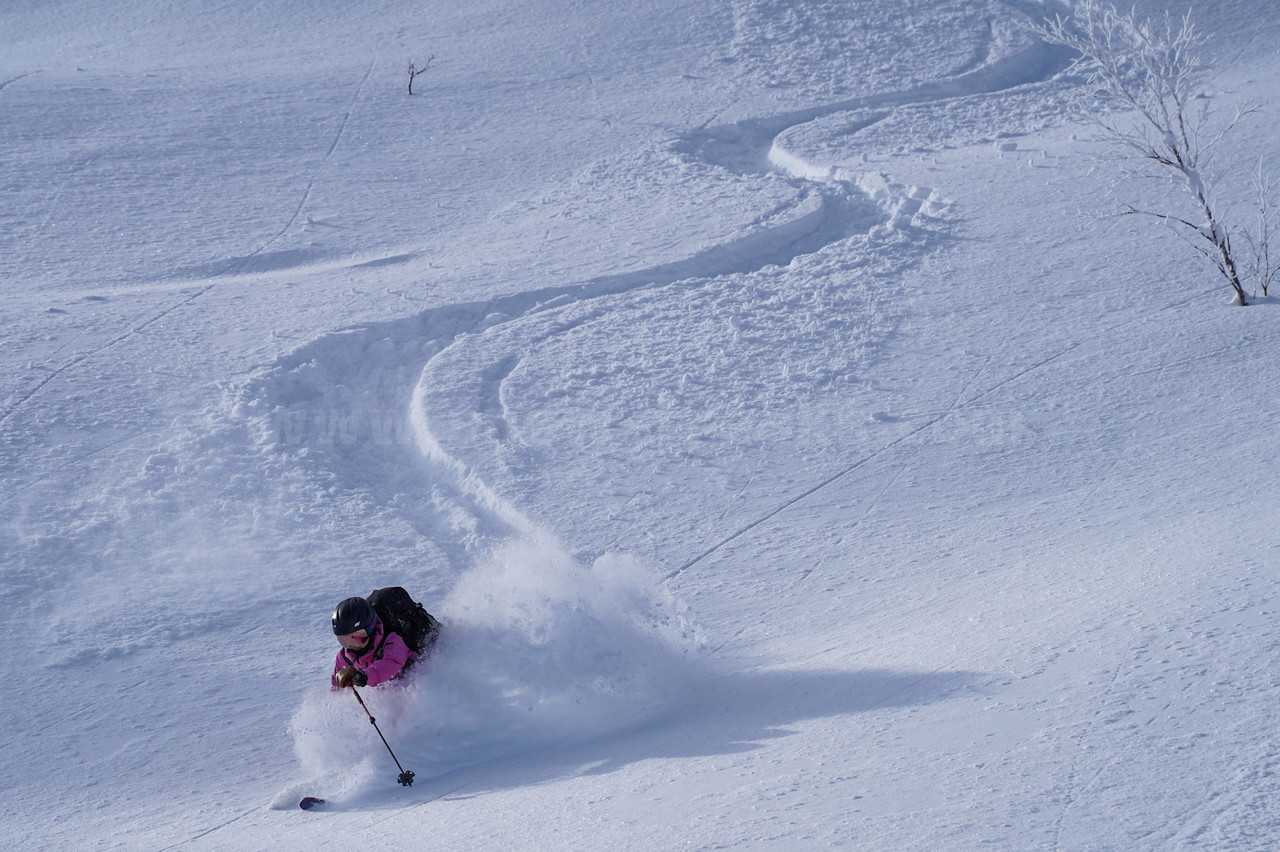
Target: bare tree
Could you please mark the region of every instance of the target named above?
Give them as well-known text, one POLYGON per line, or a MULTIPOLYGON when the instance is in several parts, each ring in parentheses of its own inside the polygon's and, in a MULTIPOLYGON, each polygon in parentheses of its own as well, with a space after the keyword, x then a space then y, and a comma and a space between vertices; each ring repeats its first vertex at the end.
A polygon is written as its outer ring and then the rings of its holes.
MULTIPOLYGON (((1237 304, 1248 305, 1239 261, 1233 246, 1233 237, 1242 236, 1252 249, 1255 260, 1249 269, 1266 288, 1275 272, 1270 259, 1267 206, 1263 201, 1262 228, 1254 233, 1230 223, 1214 196, 1216 181, 1210 165, 1218 142, 1251 110, 1237 106, 1231 118, 1219 117, 1199 88, 1212 68, 1204 57, 1205 41, 1192 24, 1189 14, 1177 20, 1167 14, 1153 22, 1094 0, 1079 0, 1071 17, 1059 17, 1036 28, 1044 40, 1066 46, 1080 54, 1070 70, 1084 75, 1089 88, 1083 113, 1100 131, 1100 139, 1112 144, 1110 156, 1119 163, 1126 177, 1156 177, 1175 189, 1177 201, 1172 210, 1153 210, 1129 204, 1123 206, 1123 213, 1151 216, 1175 227, 1193 248, 1207 258, 1232 288, 1237 304), (1122 110, 1109 109, 1118 102, 1122 110)), ((1265 181, 1258 190, 1266 196, 1265 181)))
POLYGON ((434 54, 427 58, 425 64, 421 67, 415 67, 415 63, 411 61, 408 67, 408 94, 413 96, 413 86, 416 76, 426 71, 430 66, 435 57, 434 54))

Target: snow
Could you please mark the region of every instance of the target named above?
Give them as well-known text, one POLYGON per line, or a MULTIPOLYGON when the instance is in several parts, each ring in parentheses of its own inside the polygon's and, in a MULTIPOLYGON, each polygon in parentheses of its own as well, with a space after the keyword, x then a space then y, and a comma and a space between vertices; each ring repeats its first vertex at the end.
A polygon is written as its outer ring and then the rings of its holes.
MULTIPOLYGON (((1038 2, 649 0, 620 7, 559 0, 428 9, 392 3, 57 2, 0 7, 0 320, 6 333, 0 401, 0 591, 7 613, 2 849, 250 849, 356 842, 461 849, 1262 849, 1277 845, 1276 581, 1275 299, 1244 308, 1175 234, 1129 218, 1098 221, 1113 180, 1069 118, 1069 57, 1027 35, 1038 2), (355 700, 326 690, 334 645, 326 619, 337 600, 392 583, 406 586, 447 625, 440 652, 407 688, 362 691, 396 755, 418 780, 408 789, 355 700), (436 56, 408 97, 406 66, 436 56), (302 794, 330 797, 323 810, 297 810, 302 794)), ((1224 63, 1208 97, 1222 103, 1272 96, 1280 19, 1262 0, 1233 0, 1202 21, 1224 63)), ((1228 203, 1249 203, 1248 176, 1280 130, 1270 107, 1241 125, 1216 156, 1245 178, 1222 188, 1228 203)))

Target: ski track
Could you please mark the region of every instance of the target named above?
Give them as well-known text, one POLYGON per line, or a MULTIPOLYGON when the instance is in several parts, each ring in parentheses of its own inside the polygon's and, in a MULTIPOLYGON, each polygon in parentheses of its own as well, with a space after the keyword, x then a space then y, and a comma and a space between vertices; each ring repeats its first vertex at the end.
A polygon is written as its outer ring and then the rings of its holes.
POLYGON ((286 223, 270 238, 249 256, 235 261, 229 269, 219 274, 224 276, 233 273, 263 252, 288 232, 296 222, 305 208, 320 174, 340 143, 344 136, 355 108, 377 61, 373 59, 370 63, 355 90, 331 142, 315 168, 305 187, 298 204, 286 223))
MULTIPOLYGON (((126 341, 217 288, 222 279, 235 276, 289 231, 301 215, 321 171, 336 149, 344 135, 353 111, 374 67, 371 62, 350 101, 332 141, 309 179, 296 208, 285 224, 250 254, 229 261, 211 276, 213 280, 120 334, 108 339, 105 343, 68 359, 27 390, 11 397, 0 414, 0 427, 6 423, 49 384, 80 365, 126 341)), ((37 72, 30 72, 0 84, 0 90, 11 83, 37 72)), ((102 158, 104 152, 93 159, 102 158)))
POLYGON ((1048 367, 1074 351, 1133 323, 1149 321, 1164 311, 1173 310, 1192 300, 1216 294, 1216 289, 1188 299, 1181 299, 1140 318, 1129 320, 1100 330, 1089 337, 1075 341, 1019 371, 992 384, 961 404, 959 398, 967 388, 971 387, 989 362, 990 358, 966 381, 960 393, 950 407, 940 413, 925 414, 931 418, 922 425, 900 436, 801 493, 785 501, 761 517, 743 526, 666 575, 669 581, 714 554, 727 545, 758 528, 778 515, 842 479, 868 463, 912 438, 941 424, 954 414, 968 409, 1004 388, 1048 367))
MULTIPOLYGON (((282 359, 248 387, 244 398, 259 404, 264 412, 315 413, 341 411, 353 388, 379 388, 376 398, 413 409, 417 393, 403 387, 406 373, 422 379, 438 355, 463 338, 591 300, 683 282, 692 287, 707 280, 779 266, 860 232, 839 216, 843 200, 874 195, 888 228, 907 232, 932 189, 892 185, 883 174, 866 176, 807 163, 781 146, 780 137, 790 129, 836 113, 873 109, 883 110, 867 126, 897 108, 994 93, 1049 80, 1070 64, 1067 51, 1037 41, 1008 55, 992 58, 990 44, 973 62, 986 61, 954 77, 895 92, 864 96, 767 117, 714 127, 703 125, 670 141, 670 151, 688 161, 721 167, 730 176, 781 173, 796 189, 795 199, 786 209, 775 211, 766 226, 681 260, 566 285, 519 292, 489 300, 442 306, 405 319, 338 331, 318 338, 282 359), (300 375, 302 367, 323 364, 326 384, 318 386, 300 375), (379 352, 376 358, 350 358, 352 345, 379 352), (386 340, 397 350, 390 376, 386 375, 386 340)), ((665 575, 669 581, 799 503, 1003 387, 1063 357, 1083 343, 1078 342, 960 402, 983 369, 970 378, 948 408, 781 503, 695 555, 665 575)), ((445 451, 431 433, 429 414, 413 410, 413 437, 419 454, 434 462, 432 473, 484 526, 484 537, 497 537, 530 524, 445 451)), ((499 440, 506 431, 500 384, 519 365, 518 353, 489 352, 495 363, 480 369, 476 406, 498 418, 499 440)), ((1028 8, 1010 1, 1007 6, 1037 19, 1050 13, 1045 7, 1028 8)), ((563 333, 579 323, 558 323, 536 336, 541 340, 563 333)), ((404 459, 387 460, 387 476, 398 476, 404 459)), ((439 528, 431 522, 418 530, 438 534, 439 528)), ((376 473, 366 479, 376 489, 376 473)))
POLYGON ((8 506, 27 493, 33 488, 56 474, 73 467, 108 450, 133 442, 139 438, 139 433, 133 433, 81 453, 65 461, 53 468, 26 482, 14 485, 7 490, 0 502, 0 507, 8 506))
MULTIPOLYGON (((433 464, 425 490, 447 489, 481 525, 486 538, 502 537, 530 524, 446 452, 431 433, 428 416, 414 405, 420 388, 405 386, 406 374, 420 380, 435 359, 458 339, 499 326, 539 319, 541 315, 591 300, 685 281, 695 282, 781 265, 853 234, 837 217, 841 199, 860 193, 856 176, 814 168, 779 148, 777 138, 792 127, 841 111, 924 103, 999 91, 1048 79, 1067 65, 1064 54, 1038 43, 1010 57, 996 59, 954 79, 901 92, 848 100, 774 117, 685 133, 671 142, 672 149, 724 168, 731 175, 776 170, 788 175, 797 188, 797 200, 768 226, 687 258, 642 270, 433 309, 402 320, 332 332, 300 347, 246 386, 241 398, 269 421, 282 410, 306 413, 341 410, 355 388, 411 411, 414 450, 433 464), (323 366, 318 387, 303 374, 314 365, 323 366), (389 370, 383 344, 389 340, 395 352, 389 370), (352 347, 363 351, 351 360, 352 347)), ((1065 355, 1075 345, 960 403, 961 398, 987 368, 985 363, 965 382, 948 408, 779 505, 688 560, 665 576, 669 581, 799 503, 1019 377, 1065 355)), ((480 407, 505 419, 500 385, 519 364, 519 355, 499 353, 481 377, 480 407)), ((923 200, 917 188, 908 188, 904 196, 880 200, 890 227, 909 227, 923 200)), ((380 479, 396 479, 405 459, 396 451, 382 469, 367 473, 374 488, 380 479)), ((598 318, 596 314, 576 321, 552 321, 542 340, 598 318)), ((242 814, 198 833, 177 846, 203 838, 246 816, 242 814)), ((409 519, 424 535, 438 531, 438 519, 409 519)), ((254 254, 260 253, 289 229, 287 225, 254 254)), ((290 223, 296 220, 314 183, 313 179, 290 223)), ((170 308, 174 310, 202 295, 207 289, 170 308)))
MULTIPOLYGON (((786 149, 784 135, 793 128, 837 113, 877 110, 861 127, 880 121, 897 108, 993 93, 1049 79, 1066 65, 1063 52, 1038 44, 1010 56, 995 57, 989 40, 948 80, 730 124, 700 127, 675 137, 669 145, 689 160, 721 167, 729 180, 768 171, 788 176, 796 190, 794 201, 771 212, 764 226, 680 260, 572 283, 435 308, 392 321, 338 330, 310 340, 244 383, 240 400, 277 435, 276 450, 293 443, 279 423, 280 412, 314 415, 351 410, 350 400, 370 396, 413 415, 408 440, 380 446, 376 466, 353 477, 347 471, 365 461, 354 444, 324 443, 326 451, 297 464, 321 464, 345 486, 389 484, 395 477, 417 476, 424 494, 443 487, 478 521, 484 538, 506 536, 529 523, 450 454, 431 431, 430 412, 420 405, 422 381, 437 359, 456 343, 498 328, 515 328, 514 341, 484 350, 485 361, 467 364, 465 381, 476 386, 475 405, 501 445, 511 440, 503 383, 523 364, 519 346, 546 341, 609 315, 608 303, 583 316, 564 317, 561 312, 591 302, 672 285, 696 288, 715 278, 779 266, 856 234, 840 213, 844 198, 881 193, 882 226, 907 231, 932 189, 889 186, 885 179, 806 162, 786 149), (426 476, 406 459, 429 462, 426 476)), ((881 457, 892 458, 892 474, 851 525, 860 524, 911 466, 922 445, 912 440, 1117 332, 1193 302, 1221 298, 1217 286, 1054 348, 1019 368, 994 370, 997 354, 990 353, 960 379, 957 390, 926 411, 898 415, 891 419, 921 421, 787 496, 663 575, 670 582, 881 457)), ((1056 850, 1070 848, 1081 805, 1121 759, 1097 747, 1120 720, 1135 712, 1133 727, 1142 724, 1121 684, 1141 681, 1144 669, 1166 674, 1170 663, 1159 660, 1159 634, 1132 643, 1099 691, 1095 710, 1077 715, 1064 736, 1071 744, 1064 777, 1050 791, 1045 846, 1056 850)), ((179 291, 168 305, 130 319, 131 325, 95 347, 40 368, 48 372, 25 390, 15 390, 0 406, 0 427, 6 424, 55 381, 192 304, 250 267, 297 226, 330 160, 344 138, 375 64, 371 62, 348 102, 336 132, 309 177, 292 215, 251 254, 223 261, 206 283, 170 281, 155 286, 179 291)), ((1174 814, 1166 826, 1129 839, 1129 843, 1200 846, 1217 824, 1231 817, 1214 790, 1196 807, 1174 814)), ((462 777, 432 789, 426 798, 399 806, 382 804, 355 821, 366 831, 483 782, 481 764, 460 769, 462 777)), ((208 814, 216 823, 183 825, 184 840, 156 839, 161 852, 217 841, 216 834, 264 810, 259 805, 234 813, 208 814)), ((1004 0, 1006 5, 1038 19, 1050 14, 1050 0, 1004 0)), ((58 471, 137 438, 126 436, 67 460, 58 471)), ((439 521, 426 509, 410 520, 425 536, 438 532, 439 521)), ((583 74, 600 122, 612 124, 600 105, 595 81, 584 62, 583 74)), ((411 251, 354 264, 352 268, 401 263, 423 252, 411 251)), ((1255 768, 1235 778, 1236 785, 1251 789, 1271 773, 1255 768)), ((1124 463, 1117 457, 1081 500, 1086 503, 1124 463)), ((1052 653, 1025 678, 1041 677, 1063 657, 1052 653)), ((636 494, 659 473, 657 465, 651 471, 635 470, 636 494)), ((40 734, 84 713, 82 708, 35 731, 40 734)), ((822 568, 826 558, 795 576, 798 585, 822 568)), ((923 674, 886 695, 901 695, 928 676, 923 674)), ((1217 359, 1234 346, 1185 360, 1217 359)), ((763 460, 738 491, 744 493, 763 467, 763 460)), ((0 82, 2 90, 39 70, 0 82)), ((49 471, 22 487, 27 490, 57 472, 49 471)), ((390 484, 383 496, 398 496, 404 487, 390 484)), ((465 542, 458 557, 471 554, 465 542)))
MULTIPOLYGON (((500 326, 546 320, 543 337, 561 334, 578 324, 554 317, 553 312, 592 300, 684 282, 695 288, 702 281, 782 265, 857 233, 839 216, 844 199, 877 193, 886 226, 906 230, 925 199, 918 187, 893 188, 881 179, 861 189, 857 175, 809 165, 777 144, 779 136, 789 129, 835 113, 872 108, 885 109, 992 93, 1049 79, 1067 65, 1065 54, 1040 43, 1011 55, 995 59, 955 78, 902 91, 851 99, 776 116, 690 131, 672 140, 671 149, 691 160, 722 167, 728 179, 770 171, 783 173, 796 189, 795 201, 762 226, 686 258, 641 270, 432 309, 401 320, 331 332, 303 345, 245 384, 240 398, 276 437, 276 447, 288 445, 277 421, 281 411, 306 415, 348 409, 351 401, 366 394, 412 414, 411 441, 399 444, 359 475, 373 490, 392 482, 384 497, 403 492, 404 469, 417 470, 412 458, 428 461, 428 474, 419 485, 426 494, 444 489, 480 526, 480 538, 495 539, 532 525, 443 449, 431 431, 429 415, 416 405, 421 377, 439 355, 460 338, 500 326)), ((964 384, 949 407, 781 503, 666 573, 669 581, 799 503, 1003 387, 1078 348, 1078 343, 960 402, 985 369, 985 364, 964 384)), ((221 282, 214 280, 96 349, 69 359, 0 412, 1 426, 53 380, 207 294, 221 282)), ((355 92, 333 141, 286 224, 248 256, 229 263, 214 279, 234 274, 280 239, 300 217, 325 161, 341 142, 372 64, 355 92)), ((501 383, 519 363, 512 353, 497 352, 480 377, 481 406, 502 415, 501 383)), ((340 476, 359 446, 335 442, 322 457, 340 476)), ((208 827, 165 849, 175 849, 207 837, 257 811, 256 807, 208 827)), ((409 519, 424 534, 438 534, 442 520, 428 515, 409 519)), ((473 543, 461 541, 455 556, 469 556, 473 543)))
POLYGON ((111 338, 107 342, 88 351, 78 354, 52 370, 42 379, 26 391, 12 398, 0 416, 0 427, 6 423, 49 384, 64 374, 100 354, 135 336, 166 317, 204 295, 217 286, 216 283, 205 286, 122 333, 111 338))
POLYGON ((0 91, 3 91, 6 87, 23 79, 39 73, 38 71, 32 71, 19 74, 0 83, 0 91))
POLYGON ((1111 674, 1111 679, 1102 690, 1098 699, 1101 706, 1084 724, 1084 729, 1072 738, 1078 743, 1077 748, 1073 749, 1060 811, 1053 821, 1051 828, 1054 852, 1059 852, 1063 847, 1063 833, 1066 822, 1076 803, 1108 766, 1105 762, 1090 778, 1082 783, 1080 777, 1082 756, 1084 755, 1084 744, 1104 717, 1107 699, 1113 694, 1120 679, 1121 668, 1118 664, 1111 674))
POLYGON ((158 852, 169 852, 174 849, 180 848, 203 838, 231 825, 252 814, 257 812, 261 809, 255 806, 240 813, 232 818, 212 827, 199 832, 179 842, 161 848, 158 852))

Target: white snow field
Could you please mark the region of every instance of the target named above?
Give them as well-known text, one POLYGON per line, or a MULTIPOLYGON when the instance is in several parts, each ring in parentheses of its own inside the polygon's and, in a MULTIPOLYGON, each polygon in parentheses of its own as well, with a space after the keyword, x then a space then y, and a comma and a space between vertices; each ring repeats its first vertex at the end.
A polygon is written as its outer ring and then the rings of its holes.
MULTIPOLYGON (((1158 187, 1134 182, 1107 199, 1116 175, 1067 108, 1081 82, 1062 73, 1072 57, 1029 36, 1024 23, 1067 8, 1028 0, 481 0, 473 3, 48 0, 0 3, 0 477, 4 665, 0 848, 19 850, 507 849, 1272 850, 1280 845, 1279 301, 1244 308, 1174 232, 1134 217, 1101 217, 1158 187), (446 623, 441 647, 410 685, 361 693, 414 786, 399 787, 394 762, 352 695, 329 692, 334 604, 393 583, 405 586, 446 623), (408 96, 406 67, 434 57, 408 96), (332 799, 314 812, 295 807, 306 793, 332 799)), ((1221 72, 1203 93, 1215 107, 1261 102, 1218 152, 1226 201, 1248 205, 1248 174, 1280 137, 1280 14, 1268 0, 1224 0, 1195 7, 1221 72)), ((1142 1, 1143 13, 1186 12, 1191 3, 1142 1)))

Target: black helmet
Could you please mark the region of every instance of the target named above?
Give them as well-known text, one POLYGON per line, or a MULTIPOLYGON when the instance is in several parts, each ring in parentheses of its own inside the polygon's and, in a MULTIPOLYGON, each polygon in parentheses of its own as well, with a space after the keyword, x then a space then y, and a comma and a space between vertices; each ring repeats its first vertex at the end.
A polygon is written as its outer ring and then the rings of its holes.
POLYGON ((367 630, 371 633, 377 621, 376 615, 372 606, 366 599, 359 597, 351 597, 339 603, 332 616, 333 631, 335 635, 341 636, 363 629, 367 630))

